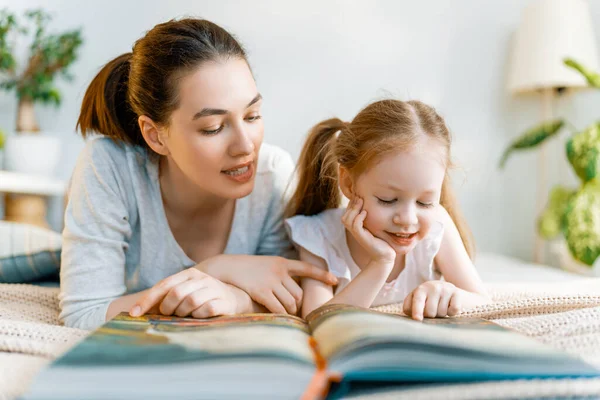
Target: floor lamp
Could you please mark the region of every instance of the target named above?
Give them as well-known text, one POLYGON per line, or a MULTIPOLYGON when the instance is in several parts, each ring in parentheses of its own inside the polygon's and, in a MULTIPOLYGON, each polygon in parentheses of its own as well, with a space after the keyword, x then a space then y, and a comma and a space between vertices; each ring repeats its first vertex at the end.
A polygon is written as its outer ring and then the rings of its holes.
MULTIPOLYGON (((534 94, 541 99, 541 121, 553 119, 553 105, 554 97, 558 91, 588 87, 583 77, 563 64, 564 58, 569 57, 594 70, 598 70, 598 58, 594 32, 587 2, 583 0, 537 0, 524 9, 515 37, 508 77, 508 89, 512 95, 534 94)), ((543 143, 538 154, 536 198, 536 216, 540 214, 545 205, 549 189, 547 171, 547 143, 543 143)), ((533 258, 536 263, 544 263, 545 244, 541 237, 535 231, 535 244, 533 258)))

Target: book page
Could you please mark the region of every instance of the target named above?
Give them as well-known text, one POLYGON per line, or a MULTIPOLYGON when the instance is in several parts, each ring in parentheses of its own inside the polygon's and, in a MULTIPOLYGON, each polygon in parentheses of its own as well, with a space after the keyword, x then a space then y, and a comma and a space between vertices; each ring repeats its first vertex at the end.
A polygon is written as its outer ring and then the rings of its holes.
POLYGON ((250 314, 202 319, 183 318, 158 315, 150 315, 134 318, 123 312, 96 331, 59 361, 65 365, 104 365, 110 363, 126 364, 161 363, 240 357, 276 357, 314 365, 314 354, 309 344, 310 335, 308 326, 302 319, 292 316, 268 314, 250 314), (89 357, 92 353, 97 356, 89 357))
POLYGON ((159 324, 148 330, 148 334, 166 337, 170 343, 181 345, 189 349, 193 349, 222 355, 257 354, 287 356, 307 362, 314 362, 314 356, 309 344, 310 333, 306 324, 302 319, 291 316, 272 314, 247 314, 245 315, 219 317, 215 319, 203 320, 191 320, 183 322, 174 322, 159 324))
POLYGON ((334 305, 320 308, 306 317, 322 356, 327 359, 352 352, 358 352, 363 348, 378 344, 410 344, 428 346, 442 347, 482 352, 488 354, 546 357, 558 356, 558 352, 541 343, 488 321, 480 319, 450 318, 426 319, 422 322, 415 321, 405 316, 384 313, 343 305, 334 305))

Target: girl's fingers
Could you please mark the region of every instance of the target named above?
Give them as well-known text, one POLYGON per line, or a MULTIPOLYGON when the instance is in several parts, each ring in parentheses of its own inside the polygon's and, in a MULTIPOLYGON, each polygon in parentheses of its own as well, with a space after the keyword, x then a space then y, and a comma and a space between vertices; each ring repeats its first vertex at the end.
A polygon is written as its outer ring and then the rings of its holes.
POLYGON ((352 230, 353 228, 354 222, 361 209, 358 205, 361 201, 359 200, 353 202, 354 205, 346 210, 344 223, 347 228, 352 230))
POLYGON ((438 312, 438 306, 440 301, 440 297, 437 294, 433 293, 429 293, 425 304, 423 316, 426 317, 430 318, 434 318, 437 316, 438 312))
POLYGON ((449 301, 448 312, 447 316, 454 316, 458 314, 461 310, 462 309, 462 305, 460 300, 460 296, 455 292, 456 293, 453 293, 449 301))
POLYGON ((413 294, 412 304, 412 308, 411 315, 413 319, 421 321, 423 318, 423 314, 427 298, 427 294, 425 291, 416 289, 414 296, 413 294))
POLYGON ((170 289, 170 290, 165 296, 159 306, 159 310, 161 314, 166 315, 172 315, 179 306, 182 301, 190 294, 199 289, 199 284, 201 281, 194 279, 190 279, 179 284, 170 289))
POLYGON ((437 317, 444 317, 448 316, 448 311, 450 300, 452 296, 451 292, 445 291, 444 290, 442 294, 440 297, 437 309, 437 317))
POLYGON ((349 215, 352 211, 354 206, 354 198, 351 198, 344 213, 342 217, 342 222, 343 222, 345 226, 347 226, 349 222, 349 215))
POLYGON ((362 246, 368 248, 371 246, 372 236, 364 227, 364 221, 367 215, 367 210, 362 210, 357 216, 354 221, 353 226, 353 232, 356 233, 358 241, 360 242, 362 246))
POLYGON ((414 293, 414 291, 413 291, 404 299, 403 304, 403 313, 408 316, 412 316, 412 300, 414 293))

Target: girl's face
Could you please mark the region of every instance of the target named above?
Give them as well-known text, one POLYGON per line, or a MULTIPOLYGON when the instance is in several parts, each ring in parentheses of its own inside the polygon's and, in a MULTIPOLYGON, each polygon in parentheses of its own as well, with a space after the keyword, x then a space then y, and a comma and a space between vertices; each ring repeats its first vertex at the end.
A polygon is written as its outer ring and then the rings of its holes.
POLYGON ((259 151, 263 138, 264 127, 260 112, 262 100, 246 61, 239 59, 229 59, 221 61, 202 64, 195 72, 184 77, 179 82, 179 107, 172 113, 168 132, 162 136, 168 151, 167 157, 170 166, 202 190, 222 198, 235 199, 248 195, 253 189, 259 151))
POLYGON ((385 156, 374 166, 359 176, 354 186, 356 195, 363 199, 363 208, 368 212, 364 225, 373 235, 385 241, 399 254, 406 254, 414 248, 418 241, 426 236, 436 216, 436 209, 439 205, 442 185, 446 171, 444 160, 445 150, 442 145, 434 140, 426 138, 417 145, 407 150, 385 156))

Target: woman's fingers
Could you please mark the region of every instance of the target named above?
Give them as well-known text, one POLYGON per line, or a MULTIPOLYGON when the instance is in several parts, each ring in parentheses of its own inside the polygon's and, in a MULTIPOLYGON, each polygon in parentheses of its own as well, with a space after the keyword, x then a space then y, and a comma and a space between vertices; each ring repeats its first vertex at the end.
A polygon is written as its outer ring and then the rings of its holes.
POLYGON ((181 317, 185 317, 191 315, 196 310, 207 302, 219 297, 216 291, 212 289, 204 287, 202 287, 190 293, 182 300, 178 306, 174 311, 174 314, 181 317))
POLYGON ((304 262, 296 260, 286 260, 287 264, 288 272, 290 276, 294 276, 310 278, 317 280, 330 285, 334 285, 338 283, 337 279, 334 275, 327 271, 314 265, 304 262))
POLYGON ((296 300, 288 290, 282 284, 278 287, 274 288, 273 292, 275 296, 284 307, 287 313, 294 315, 297 313, 298 308, 296 300))
POLYGON ((209 318, 222 315, 228 315, 233 314, 233 311, 230 302, 225 299, 221 298, 215 298, 205 302, 191 313, 192 317, 201 319, 202 318, 209 318))
POLYGON ((182 302, 192 293, 202 288, 202 280, 192 279, 187 280, 173 287, 164 297, 159 306, 160 313, 164 315, 172 315, 182 302))
POLYGON ((292 295, 296 302, 297 308, 299 309, 301 305, 303 296, 303 292, 299 284, 291 277, 286 277, 282 282, 283 285, 288 292, 292 295))
POLYGON ((286 314, 286 310, 285 308, 278 299, 273 292, 266 292, 266 291, 257 295, 254 299, 257 303, 261 304, 266 307, 269 312, 276 314, 286 314))
POLYGON ((154 306, 161 302, 162 300, 173 287, 189 279, 190 275, 187 270, 164 279, 151 288, 132 308, 129 313, 133 317, 141 316, 154 306))

